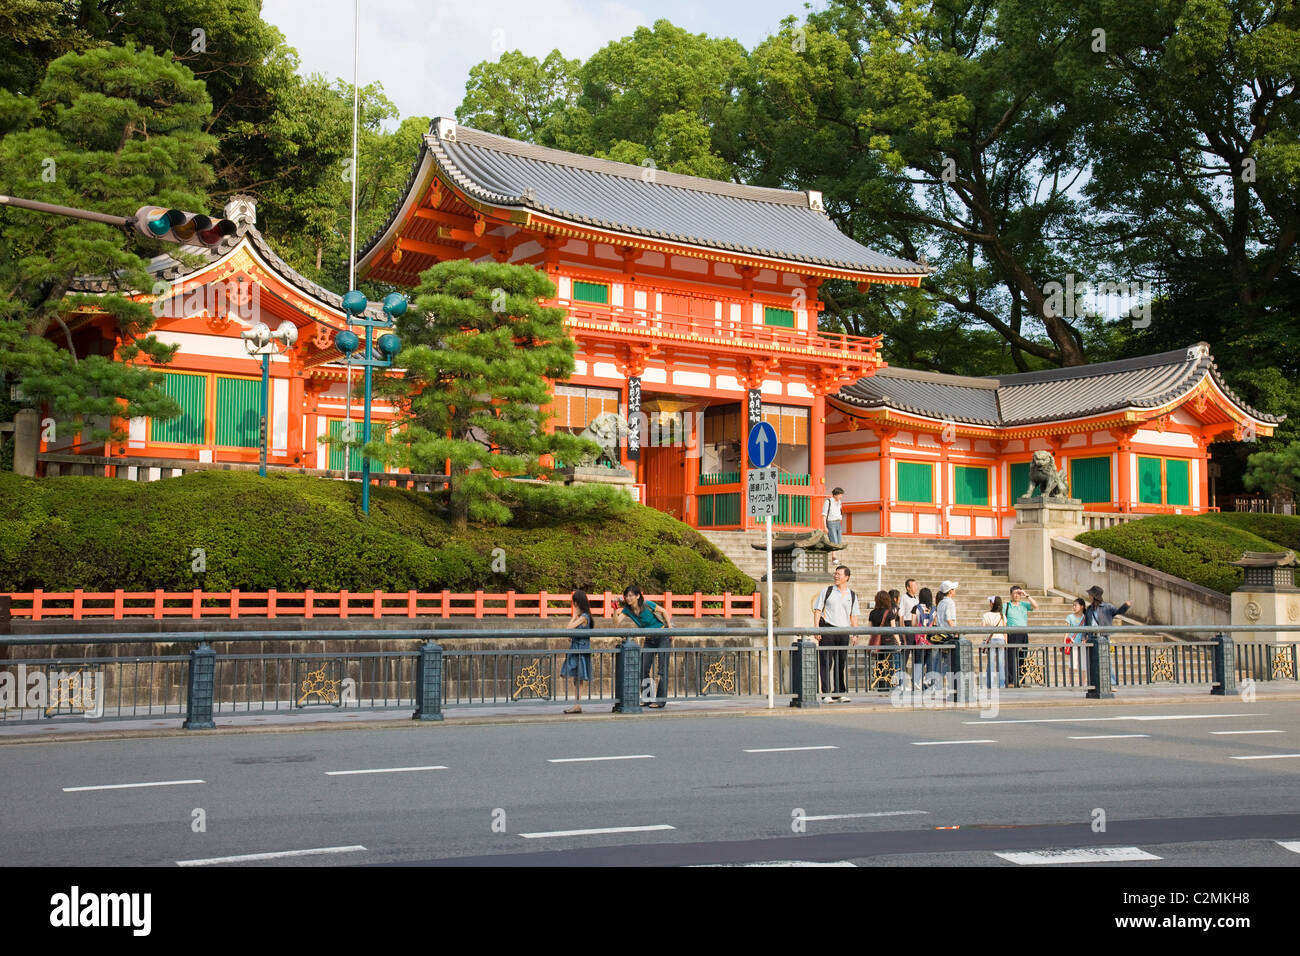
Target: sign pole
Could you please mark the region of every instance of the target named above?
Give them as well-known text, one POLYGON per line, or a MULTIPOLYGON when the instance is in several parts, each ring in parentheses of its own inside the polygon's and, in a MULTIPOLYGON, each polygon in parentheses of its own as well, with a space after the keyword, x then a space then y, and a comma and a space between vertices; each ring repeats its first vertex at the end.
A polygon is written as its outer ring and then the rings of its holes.
POLYGON ((769 664, 767 677, 768 691, 768 709, 774 708, 774 673, 776 665, 774 642, 773 572, 773 544, 772 517, 769 513, 766 517, 767 613, 767 638, 768 660, 769 664))

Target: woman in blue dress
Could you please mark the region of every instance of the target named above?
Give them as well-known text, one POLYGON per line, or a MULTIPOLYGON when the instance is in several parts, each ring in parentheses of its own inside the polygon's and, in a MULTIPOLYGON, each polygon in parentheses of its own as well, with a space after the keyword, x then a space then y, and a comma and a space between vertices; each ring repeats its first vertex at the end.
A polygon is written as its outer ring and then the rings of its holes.
MULTIPOLYGON (((568 653, 560 673, 562 678, 571 678, 573 685, 574 706, 564 710, 565 714, 582 714, 581 702, 581 686, 583 682, 591 680, 590 636, 572 636, 568 653)), ((570 629, 590 630, 594 627, 588 597, 583 590, 575 590, 571 596, 573 615, 566 628, 570 629)))

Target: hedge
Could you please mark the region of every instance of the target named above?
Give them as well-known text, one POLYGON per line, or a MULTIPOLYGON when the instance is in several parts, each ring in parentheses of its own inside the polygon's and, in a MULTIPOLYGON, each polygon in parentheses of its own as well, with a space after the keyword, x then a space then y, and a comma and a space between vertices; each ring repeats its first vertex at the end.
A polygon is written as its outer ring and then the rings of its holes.
POLYGON ((1211 515, 1183 516, 1162 515, 1149 517, 1110 528, 1083 533, 1076 539, 1081 543, 1224 593, 1234 591, 1243 581, 1243 569, 1230 565, 1246 551, 1284 551, 1280 545, 1248 530, 1235 521, 1222 520, 1238 516, 1211 515))
POLYGON ((0 473, 0 591, 149 589, 264 590, 474 590, 564 593, 576 587, 618 591, 631 582, 647 591, 751 593, 754 583, 695 530, 658 511, 636 505, 614 518, 559 520, 536 514, 520 515, 519 527, 470 527, 458 535, 440 515, 431 495, 391 488, 372 488, 370 516, 360 513, 358 484, 301 476, 208 471, 146 484, 98 477, 63 477, 33 480, 0 473), (194 570, 200 548, 206 570, 194 570))

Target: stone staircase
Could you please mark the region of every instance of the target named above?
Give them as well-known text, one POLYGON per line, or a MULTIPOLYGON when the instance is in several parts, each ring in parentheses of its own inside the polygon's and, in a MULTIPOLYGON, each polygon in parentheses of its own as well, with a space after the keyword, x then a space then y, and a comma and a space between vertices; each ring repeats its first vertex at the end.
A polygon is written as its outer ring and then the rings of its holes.
MULTIPOLYGON (((884 590, 903 589, 906 578, 913 577, 936 593, 940 582, 949 579, 960 584, 956 597, 958 623, 978 626, 992 594, 1000 596, 1006 603, 1011 583, 1008 578, 1009 542, 1004 539, 951 539, 846 537, 839 559, 852 570, 851 583, 865 612, 874 605, 878 569, 874 566, 875 545, 880 542, 887 544, 887 562, 880 575, 880 585, 884 590)), ((766 540, 762 531, 701 531, 758 585, 766 572, 765 553, 750 546, 766 540)), ((1045 625, 1064 625, 1072 609, 1071 600, 1054 593, 1027 589, 1038 605, 1029 622, 1045 625)), ((1165 640, 1161 637, 1133 632, 1125 640, 1165 640)), ((1059 635, 1031 636, 1031 641, 1058 643, 1059 635)))

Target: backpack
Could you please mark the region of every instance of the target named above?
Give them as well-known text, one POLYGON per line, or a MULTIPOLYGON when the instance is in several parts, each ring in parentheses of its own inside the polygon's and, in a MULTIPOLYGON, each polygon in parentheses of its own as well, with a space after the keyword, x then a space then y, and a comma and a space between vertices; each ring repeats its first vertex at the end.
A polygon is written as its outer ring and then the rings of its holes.
MULTIPOLYGON (((824 611, 828 600, 831 594, 835 589, 835 585, 828 586, 823 594, 821 603, 823 613, 821 627, 830 627, 834 625, 826 624, 824 611)), ((850 589, 850 612, 853 606, 857 604, 856 592, 850 589)))
MULTIPOLYGON (((933 607, 928 607, 918 604, 914 610, 915 619, 914 626, 921 627, 933 627, 936 621, 937 613, 933 607)), ((916 646, 931 646, 931 641, 923 634, 912 634, 916 646)))

